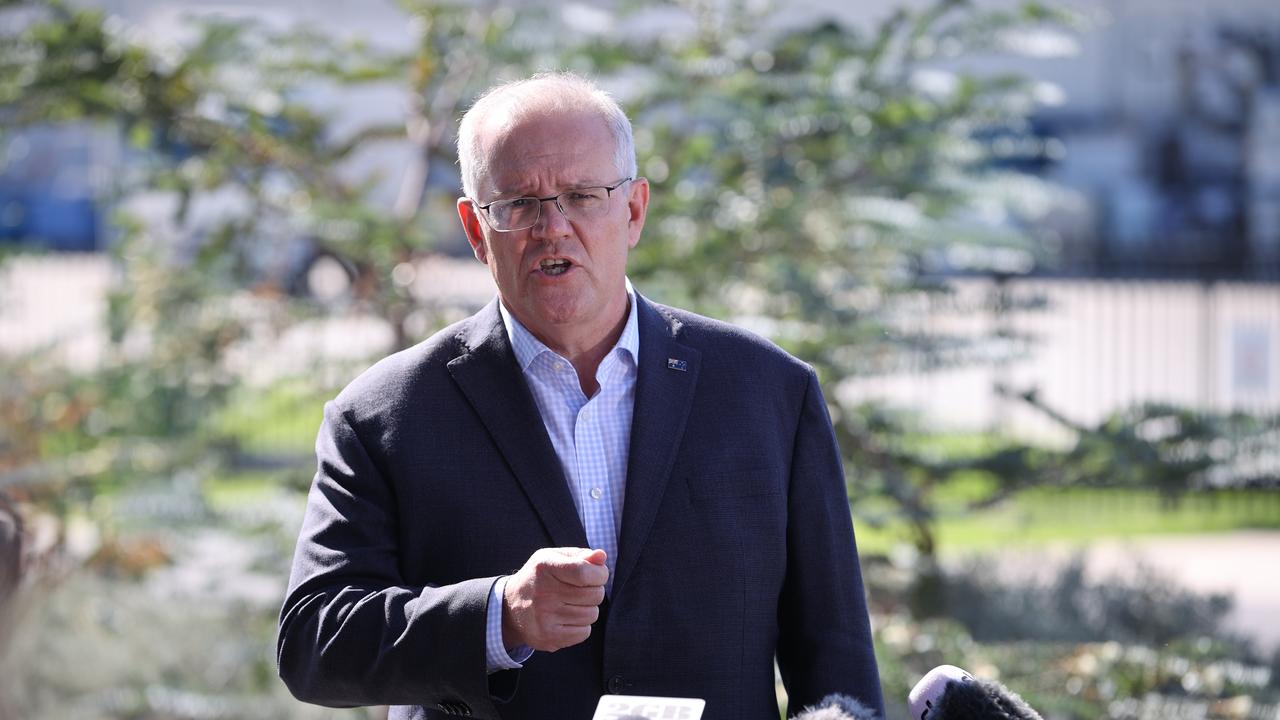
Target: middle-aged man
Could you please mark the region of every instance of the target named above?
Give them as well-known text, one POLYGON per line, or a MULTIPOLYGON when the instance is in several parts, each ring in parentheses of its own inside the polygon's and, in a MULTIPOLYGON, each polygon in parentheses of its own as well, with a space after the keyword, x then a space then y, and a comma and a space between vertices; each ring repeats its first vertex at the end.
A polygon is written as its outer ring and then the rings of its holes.
POLYGON ((650 302, 634 291, 624 275, 628 252, 641 239, 651 188, 637 172, 630 123, 614 100, 587 81, 570 74, 547 74, 497 87, 476 102, 459 127, 459 153, 465 194, 457 208, 475 256, 491 270, 499 296, 479 313, 372 367, 327 405, 317 444, 318 466, 280 620, 278 658, 281 675, 298 698, 327 705, 390 704, 393 718, 483 717, 587 720, 606 693, 704 698, 707 720, 776 720, 775 657, 795 712, 834 691, 883 709, 840 459, 822 395, 812 370, 773 345, 733 326, 650 302))

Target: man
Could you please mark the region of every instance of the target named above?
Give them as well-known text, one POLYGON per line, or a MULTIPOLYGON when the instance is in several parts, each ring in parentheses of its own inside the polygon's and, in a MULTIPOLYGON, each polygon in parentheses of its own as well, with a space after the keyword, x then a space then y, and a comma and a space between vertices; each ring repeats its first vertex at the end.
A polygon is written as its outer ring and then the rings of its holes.
POLYGON ((734 327, 650 302, 633 291, 625 276, 627 253, 640 239, 649 200, 649 183, 637 176, 630 122, 612 99, 576 75, 548 74, 491 89, 463 118, 458 137, 464 192, 457 209, 476 258, 490 267, 499 296, 479 313, 374 366, 328 404, 316 449, 319 461, 280 622, 278 657, 282 677, 299 698, 327 705, 392 704, 392 718, 484 717, 588 720, 603 693, 704 698, 707 720, 776 720, 775 655, 795 711, 837 691, 883 710, 839 457, 821 392, 811 369, 768 343, 734 327))

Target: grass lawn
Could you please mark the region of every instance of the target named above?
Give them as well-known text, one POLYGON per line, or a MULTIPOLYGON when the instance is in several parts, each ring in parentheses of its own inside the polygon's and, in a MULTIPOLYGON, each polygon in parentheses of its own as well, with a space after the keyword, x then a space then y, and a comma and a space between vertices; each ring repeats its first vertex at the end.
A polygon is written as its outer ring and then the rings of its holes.
POLYGON ((218 511, 237 510, 251 507, 279 496, 284 486, 289 485, 281 471, 268 471, 252 470, 235 472, 212 478, 204 486, 204 497, 213 509, 218 511))
MULTIPOLYGON (((1024 491, 1005 503, 976 514, 944 516, 937 524, 937 541, 944 551, 984 549, 1015 545, 1032 546, 1051 542, 1086 543, 1096 540, 1156 535, 1201 533, 1248 529, 1280 530, 1280 491, 1240 490, 1189 493, 1175 505, 1166 505, 1155 491, 1083 488, 1079 489, 1040 489, 1024 491)), ((860 553, 884 553, 907 538, 903 528, 890 525, 878 528, 866 522, 859 523, 855 513, 860 553)))
POLYGON ((313 452, 315 438, 322 419, 324 403, 337 393, 331 389, 319 389, 302 380, 274 384, 268 388, 240 387, 225 408, 218 414, 212 423, 214 431, 235 439, 244 453, 262 455, 288 455, 309 454, 313 452))

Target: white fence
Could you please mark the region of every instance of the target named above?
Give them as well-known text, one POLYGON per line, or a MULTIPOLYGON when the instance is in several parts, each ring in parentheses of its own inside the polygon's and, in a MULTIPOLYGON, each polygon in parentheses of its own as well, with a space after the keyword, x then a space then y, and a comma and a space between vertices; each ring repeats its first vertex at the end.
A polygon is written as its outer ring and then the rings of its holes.
POLYGON ((999 382, 1018 392, 1035 388, 1044 403, 1074 421, 1092 426, 1117 409, 1148 401, 1172 403, 1206 411, 1280 412, 1280 285, 1178 281, 1139 281, 1035 279, 1009 281, 1004 288, 1011 297, 1043 296, 1048 305, 1041 310, 972 311, 977 298, 990 296, 997 288, 992 281, 966 280, 956 283, 958 303, 969 310, 934 312, 924 322, 928 330, 968 333, 1002 329, 1034 337, 1029 355, 984 366, 926 372, 908 371, 889 376, 857 380, 841 390, 855 397, 880 399, 918 410, 938 426, 960 430, 1003 430, 1028 439, 1062 439, 1061 427, 1021 401, 1001 396, 993 390, 999 382))

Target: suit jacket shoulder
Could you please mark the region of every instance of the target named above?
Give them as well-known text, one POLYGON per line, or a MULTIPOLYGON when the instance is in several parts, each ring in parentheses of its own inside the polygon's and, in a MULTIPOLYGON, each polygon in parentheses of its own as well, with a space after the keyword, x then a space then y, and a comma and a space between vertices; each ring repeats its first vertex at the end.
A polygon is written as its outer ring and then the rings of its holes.
POLYGON ((651 309, 665 320, 674 340, 702 351, 703 363, 710 363, 720 371, 738 371, 754 375, 773 373, 792 382, 807 382, 812 369, 810 365, 793 356, 770 340, 742 327, 675 307, 649 302, 651 309))
MULTIPOLYGON (((801 400, 809 383, 814 381, 813 368, 765 338, 744 328, 699 314, 654 302, 650 307, 662 319, 671 333, 671 340, 700 352, 700 381, 715 392, 749 392, 751 396, 760 392, 775 391, 795 401, 801 400)), ((641 347, 645 338, 641 333, 641 347)))
POLYGON ((357 376, 334 398, 334 403, 344 412, 350 413, 355 422, 374 416, 394 417, 404 409, 404 404, 419 398, 442 382, 448 382, 447 364, 472 348, 469 344, 485 338, 500 321, 495 300, 476 314, 441 329, 428 338, 410 347, 383 358, 357 376))

